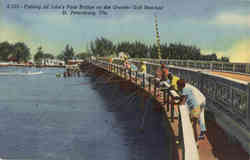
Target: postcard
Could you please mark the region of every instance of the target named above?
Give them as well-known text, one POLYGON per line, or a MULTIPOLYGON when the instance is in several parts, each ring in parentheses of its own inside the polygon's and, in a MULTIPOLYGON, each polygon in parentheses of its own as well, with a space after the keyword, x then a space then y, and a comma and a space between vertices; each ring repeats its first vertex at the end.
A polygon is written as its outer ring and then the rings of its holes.
POLYGON ((11 160, 44 160, 48 159, 55 160, 150 160, 154 159, 161 160, 173 159, 200 160, 206 159, 217 160, 249 160, 250 96, 250 0, 240 0, 236 1, 224 0, 197 1, 193 0, 79 0, 0 0, 0 158, 11 160))

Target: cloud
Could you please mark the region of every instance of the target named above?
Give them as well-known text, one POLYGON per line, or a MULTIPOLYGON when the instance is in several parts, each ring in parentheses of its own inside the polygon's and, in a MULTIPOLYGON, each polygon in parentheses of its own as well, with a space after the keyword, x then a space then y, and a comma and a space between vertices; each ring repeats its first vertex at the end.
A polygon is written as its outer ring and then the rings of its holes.
POLYGON ((243 39, 245 40, 236 41, 238 42, 234 43, 230 49, 222 51, 208 50, 201 50, 202 54, 207 54, 216 53, 217 57, 220 58, 223 56, 229 57, 230 58, 230 62, 246 63, 250 63, 250 39, 243 39))
MULTIPOLYGON (((42 46, 44 51, 51 53, 55 55, 60 53, 64 48, 67 43, 74 46, 73 47, 77 53, 86 50, 86 44, 90 41, 95 39, 96 37, 103 36, 115 41, 119 40, 128 40, 132 37, 136 39, 143 39, 145 38, 141 35, 145 35, 145 30, 139 28, 143 22, 143 26, 146 26, 147 22, 146 21, 145 16, 133 15, 126 15, 122 16, 118 19, 117 17, 113 19, 110 18, 106 19, 98 19, 95 17, 88 17, 84 18, 68 16, 65 16, 55 13, 40 14, 39 16, 29 16, 29 13, 23 13, 19 16, 23 21, 11 21, 8 19, 3 18, 1 22, 0 42, 4 41, 8 41, 12 43, 21 42, 25 42, 31 50, 32 55, 36 53, 37 49, 40 45, 42 46), (135 25, 132 30, 132 28, 131 24, 140 24, 139 26, 135 25), (27 31, 26 27, 29 23, 29 28, 27 31), (134 28, 138 28, 135 31, 134 28)), ((149 26, 144 28, 151 27, 149 26)))
POLYGON ((242 15, 235 13, 223 12, 225 13, 222 13, 218 14, 215 18, 214 23, 221 25, 240 25, 250 27, 250 14, 248 15, 242 15))
POLYGON ((54 43, 50 43, 50 41, 46 40, 45 40, 38 35, 34 35, 31 31, 25 29, 19 25, 7 23, 0 23, 1 26, 0 41, 1 42, 7 41, 11 43, 22 42, 23 42, 30 48, 31 54, 35 54, 39 46, 42 45, 45 52, 54 53, 58 54, 58 52, 61 52, 57 49, 62 47, 64 46, 59 46, 58 48, 58 44, 54 43))
POLYGON ((233 62, 239 62, 250 63, 250 39, 246 39, 248 40, 244 40, 240 41, 234 45, 233 46, 228 52, 229 52, 230 56, 230 61, 233 62))

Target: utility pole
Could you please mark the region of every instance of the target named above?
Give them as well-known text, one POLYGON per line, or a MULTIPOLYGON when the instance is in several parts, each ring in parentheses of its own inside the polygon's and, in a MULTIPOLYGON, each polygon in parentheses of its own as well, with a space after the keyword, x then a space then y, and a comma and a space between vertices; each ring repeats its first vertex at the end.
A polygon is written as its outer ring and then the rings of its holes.
POLYGON ((158 25, 157 17, 155 14, 155 26, 156 34, 156 38, 157 48, 158 46, 157 51, 158 55, 158 59, 161 59, 161 55, 160 44, 160 39, 158 25))

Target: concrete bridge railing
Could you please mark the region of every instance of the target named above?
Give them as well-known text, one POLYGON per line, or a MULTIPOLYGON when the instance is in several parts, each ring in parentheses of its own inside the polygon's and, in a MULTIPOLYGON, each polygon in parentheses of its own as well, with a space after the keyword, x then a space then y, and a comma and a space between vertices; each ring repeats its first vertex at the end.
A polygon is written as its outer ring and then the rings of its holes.
MULTIPOLYGON (((189 112, 187 108, 187 106, 180 106, 176 103, 178 110, 178 139, 180 140, 182 149, 182 159, 185 160, 199 160, 199 155, 195 140, 191 121, 189 116, 189 112)), ((156 81, 154 80, 154 76, 150 74, 147 74, 147 76, 143 75, 142 77, 138 76, 138 72, 133 72, 130 70, 126 70, 121 64, 120 66, 117 60, 115 64, 111 64, 104 60, 98 60, 90 61, 90 63, 91 63, 110 72, 114 73, 118 76, 128 80, 133 81, 141 88, 145 89, 147 86, 147 92, 148 90, 151 94, 151 91, 153 91, 152 96, 156 96, 156 91, 155 87, 156 85, 156 81), (147 80, 148 84, 146 85, 145 86, 147 80), (140 81, 141 83, 136 83, 140 81)), ((164 96, 163 100, 163 104, 166 104, 167 108, 167 109, 164 110, 169 113, 171 109, 171 118, 170 116, 171 122, 175 119, 174 118, 175 108, 173 103, 168 103, 171 101, 167 101, 171 98, 172 99, 178 99, 179 95, 174 91, 169 92, 165 90, 163 94, 164 96)))
POLYGON ((159 60, 159 59, 139 58, 141 59, 133 59, 136 60, 144 60, 148 62, 157 64, 164 63, 164 64, 178 66, 188 68, 204 69, 216 71, 231 72, 245 74, 250 74, 250 63, 236 63, 226 62, 210 61, 206 61, 188 60, 179 60, 167 59, 163 59, 159 60))
MULTIPOLYGON (((207 110, 215 114, 219 124, 230 136, 235 137, 250 154, 250 91, 250 83, 245 82, 211 74, 208 73, 196 68, 179 67, 177 66, 167 65, 170 71, 175 75, 186 80, 189 83, 193 85, 201 91, 206 97, 208 103, 207 106, 207 110)), ((160 62, 161 63, 169 62, 166 64, 172 64, 178 61, 152 60, 158 63, 153 63, 151 58, 150 62, 146 61, 147 63, 147 73, 154 75, 156 70, 159 66, 160 62)), ((237 71, 247 71, 239 69, 243 68, 250 65, 246 64, 242 64, 243 67, 239 67, 237 71)), ((139 67, 141 59, 140 61, 134 60, 130 60, 139 67)), ((120 59, 115 59, 114 63, 120 64, 122 63, 120 59)), ((219 64, 213 64, 214 67, 219 64)))

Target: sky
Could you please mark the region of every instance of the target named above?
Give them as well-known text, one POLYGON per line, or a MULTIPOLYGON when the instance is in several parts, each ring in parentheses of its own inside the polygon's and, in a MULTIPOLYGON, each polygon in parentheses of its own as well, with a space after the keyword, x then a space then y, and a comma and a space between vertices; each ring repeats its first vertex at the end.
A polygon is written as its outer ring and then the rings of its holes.
POLYGON ((69 44, 79 53, 85 51, 90 42, 101 36, 109 39, 117 43, 123 41, 133 41, 138 40, 149 44, 156 43, 155 36, 154 15, 157 15, 158 19, 160 36, 161 43, 173 43, 178 42, 199 47, 204 54, 215 53, 219 56, 228 56, 232 62, 246 62, 250 63, 250 36, 250 0, 187 0, 116 0, 0 0, 0 42, 7 41, 13 43, 21 41, 26 43, 34 55, 40 45, 44 51, 56 55, 62 52, 66 45, 69 44), (86 11, 88 10, 71 9, 67 9, 67 5, 87 5, 102 6, 106 5, 115 6, 132 6, 134 5, 161 6, 162 10, 156 10, 144 9, 140 10, 128 9, 117 9, 105 10, 109 15, 99 15, 98 9, 96 15, 69 15, 73 11, 86 11), (68 15, 62 15, 62 9, 40 9, 36 8, 30 9, 18 8, 20 9, 11 8, 7 8, 8 4, 14 8, 16 3, 20 7, 31 5, 36 6, 49 4, 50 8, 53 5, 64 5, 68 15))

